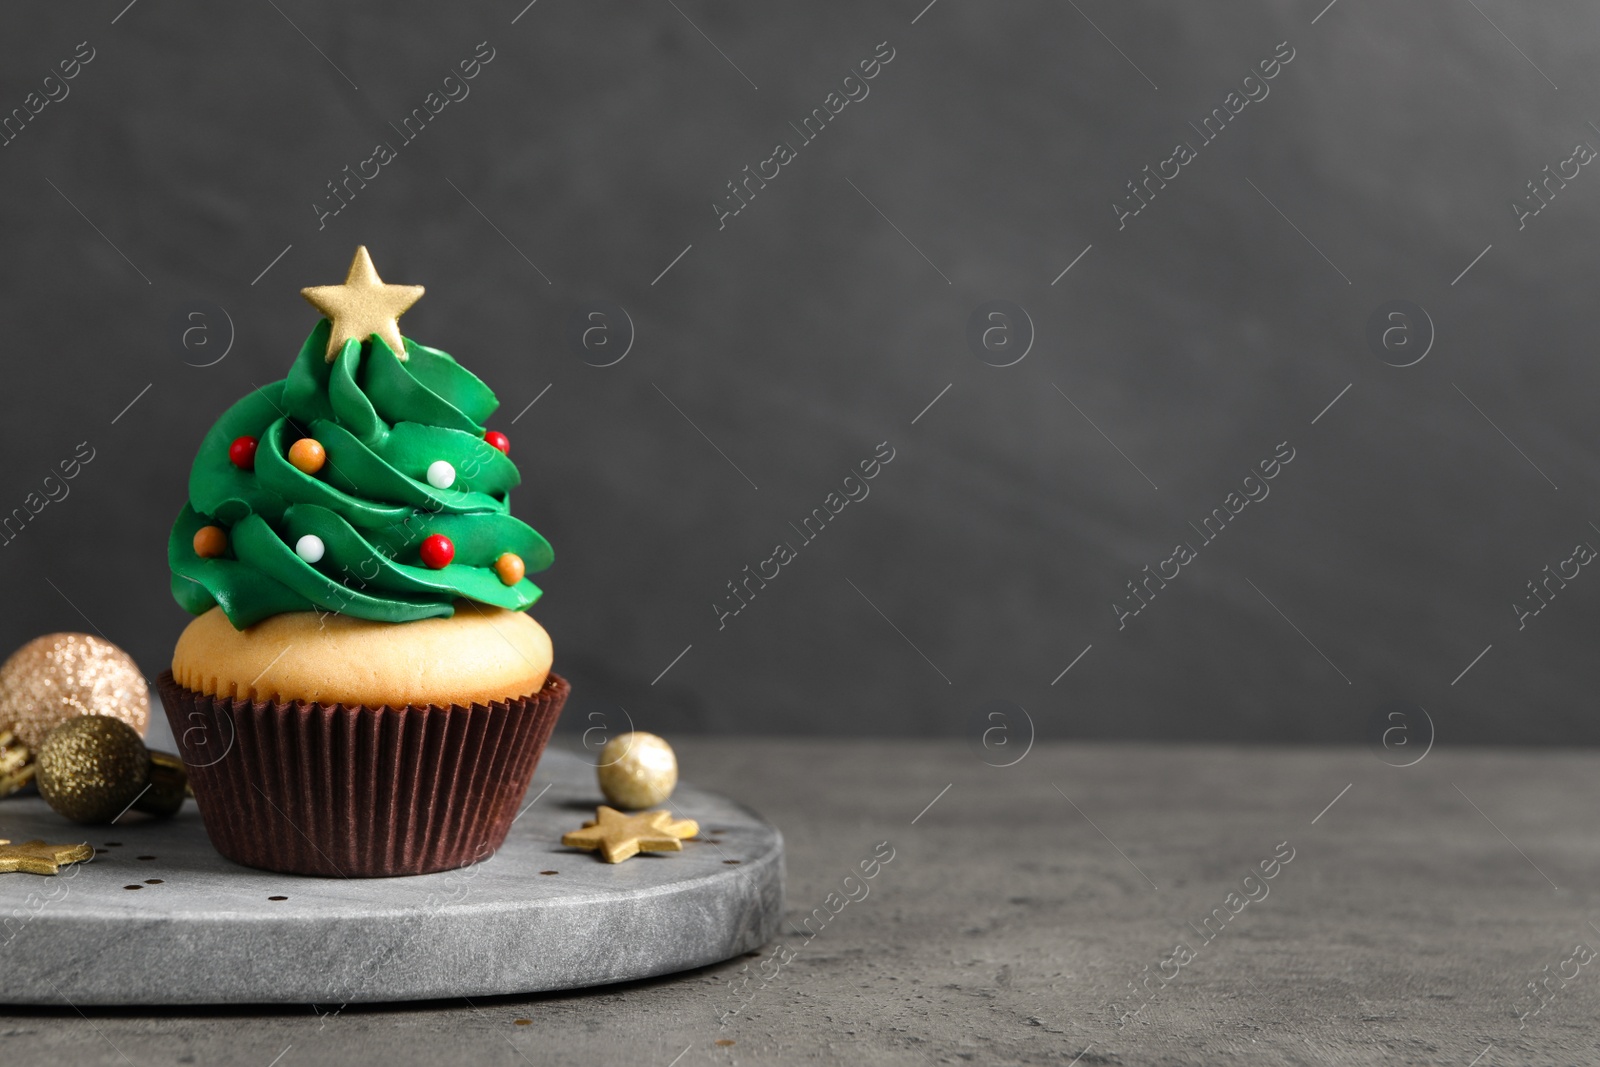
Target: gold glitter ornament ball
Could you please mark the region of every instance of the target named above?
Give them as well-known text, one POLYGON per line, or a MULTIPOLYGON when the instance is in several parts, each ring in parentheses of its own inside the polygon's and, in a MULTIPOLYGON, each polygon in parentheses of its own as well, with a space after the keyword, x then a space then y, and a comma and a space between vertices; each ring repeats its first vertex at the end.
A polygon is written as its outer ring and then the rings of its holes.
POLYGON ((145 790, 150 774, 150 754, 139 735, 123 721, 105 716, 78 716, 52 731, 37 751, 36 784, 41 795, 53 810, 73 821, 86 824, 107 823, 119 817, 145 790))
POLYGON ((121 720, 143 737, 149 718, 149 689, 134 660, 119 647, 99 637, 78 633, 55 633, 39 637, 18 649, 0 668, 0 730, 11 730, 22 743, 36 749, 54 728, 72 717, 99 714, 121 720))
POLYGON ((637 810, 661 804, 672 794, 678 780, 678 770, 674 752, 665 740, 651 733, 636 731, 614 737, 601 750, 597 771, 599 785, 606 799, 617 808, 637 810))

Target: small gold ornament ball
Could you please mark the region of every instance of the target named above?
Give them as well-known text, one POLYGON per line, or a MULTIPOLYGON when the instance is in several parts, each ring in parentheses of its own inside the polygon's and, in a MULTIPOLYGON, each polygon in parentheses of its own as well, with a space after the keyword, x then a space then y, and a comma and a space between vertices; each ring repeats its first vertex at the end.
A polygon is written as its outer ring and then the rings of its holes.
POLYGON ((672 794, 678 779, 677 761, 670 745, 658 735, 636 731, 619 735, 608 742, 601 751, 597 771, 599 785, 606 799, 617 808, 637 810, 663 803, 672 794))
POLYGON ((92 715, 75 717, 52 731, 37 751, 36 786, 51 808, 72 821, 90 824, 112 822, 138 798, 149 782, 151 755, 138 734, 121 719, 92 715))
POLYGON ((39 637, 18 649, 0 668, 0 731, 10 729, 22 743, 37 749, 52 729, 69 719, 85 715, 103 715, 122 720, 142 736, 146 730, 149 714, 149 694, 147 683, 133 660, 121 648, 99 637, 78 633, 56 633, 39 637))

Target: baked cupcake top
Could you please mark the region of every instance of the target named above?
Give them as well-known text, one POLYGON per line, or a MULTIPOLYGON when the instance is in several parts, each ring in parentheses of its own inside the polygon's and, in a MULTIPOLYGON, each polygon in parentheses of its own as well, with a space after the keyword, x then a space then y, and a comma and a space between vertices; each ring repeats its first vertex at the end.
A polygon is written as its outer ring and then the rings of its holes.
POLYGON ((540 692, 549 674, 553 656, 549 636, 530 615, 489 607, 464 605, 453 618, 424 619, 404 626, 405 641, 396 641, 393 626, 346 616, 295 612, 274 616, 244 630, 234 629, 220 610, 214 608, 190 622, 177 641, 171 672, 177 684, 197 693, 229 699, 398 707, 410 705, 466 706, 531 697, 540 692))
POLYGON ((395 320, 422 292, 421 287, 384 285, 364 248, 359 248, 345 284, 304 290, 311 302, 332 316, 316 324, 286 378, 260 387, 230 407, 207 433, 191 468, 188 501, 172 527, 168 549, 174 599, 196 616, 218 605, 236 630, 283 612, 316 611, 387 623, 452 616, 459 598, 517 611, 530 607, 542 593, 526 576, 549 567, 553 552, 543 536, 509 513, 509 491, 521 481, 505 436, 485 429, 498 401, 488 387, 446 353, 401 337, 395 320))

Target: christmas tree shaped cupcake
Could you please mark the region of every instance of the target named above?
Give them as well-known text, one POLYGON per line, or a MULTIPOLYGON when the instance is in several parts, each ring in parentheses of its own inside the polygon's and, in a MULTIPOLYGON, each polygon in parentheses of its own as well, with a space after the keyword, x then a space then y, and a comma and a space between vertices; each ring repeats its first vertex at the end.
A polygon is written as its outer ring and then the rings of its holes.
POLYGON ((526 611, 542 593, 527 576, 549 567, 553 551, 542 536, 510 513, 509 492, 520 480, 506 436, 485 426, 498 403, 490 389, 449 355, 400 336, 397 318, 423 295, 422 287, 384 284, 360 247, 344 284, 304 289, 304 296, 323 313, 286 378, 256 390, 232 406, 206 434, 191 470, 188 501, 173 526, 168 549, 174 597, 197 618, 186 628, 158 685, 209 835, 218 851, 238 862, 275 871, 344 877, 414 874, 460 867, 486 858, 502 843, 569 689, 553 672, 550 637, 526 611))

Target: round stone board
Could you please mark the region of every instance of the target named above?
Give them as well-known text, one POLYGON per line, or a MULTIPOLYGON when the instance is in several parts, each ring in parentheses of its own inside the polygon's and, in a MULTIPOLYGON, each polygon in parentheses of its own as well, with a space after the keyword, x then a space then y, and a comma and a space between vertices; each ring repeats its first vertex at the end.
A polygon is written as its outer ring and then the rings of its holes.
POLYGON ((95 858, 51 876, 0 873, 0 1003, 56 1006, 251 1003, 340 1004, 519 993, 588 986, 655 976, 706 965, 758 948, 777 934, 783 905, 784 860, 781 833, 740 804, 681 783, 668 804, 679 816, 698 820, 702 832, 678 853, 644 854, 614 866, 558 843, 602 802, 591 761, 553 748, 546 751, 504 846, 490 859, 465 869, 415 877, 349 880, 276 874, 233 864, 212 850, 192 800, 170 821, 148 821, 133 813, 111 827, 80 827, 52 813, 36 794, 0 799, 0 839, 93 844, 95 858))

